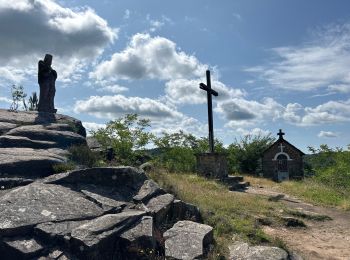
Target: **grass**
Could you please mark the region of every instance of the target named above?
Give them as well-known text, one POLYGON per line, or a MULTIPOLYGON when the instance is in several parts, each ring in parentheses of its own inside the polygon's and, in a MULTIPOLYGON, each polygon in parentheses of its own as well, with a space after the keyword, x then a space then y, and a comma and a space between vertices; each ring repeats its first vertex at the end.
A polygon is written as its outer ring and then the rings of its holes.
POLYGON ((289 194, 302 199, 307 202, 317 205, 327 206, 331 206, 346 210, 350 210, 350 192, 342 189, 333 188, 322 183, 312 178, 306 178, 302 181, 289 181, 278 183, 272 181, 264 178, 260 178, 249 176, 245 176, 246 181, 250 182, 252 186, 259 186, 268 187, 275 191, 289 194))
POLYGON ((279 210, 283 207, 281 203, 271 203, 265 198, 250 194, 233 192, 229 192, 228 187, 215 181, 211 180, 192 174, 169 173, 158 171, 156 172, 151 172, 149 177, 155 180, 161 186, 169 192, 174 194, 180 199, 198 206, 202 214, 205 223, 209 225, 213 226, 216 245, 214 250, 211 255, 211 259, 220 259, 227 255, 228 245, 235 240, 241 240, 249 242, 251 244, 271 244, 277 246, 281 245, 280 241, 275 241, 264 233, 260 228, 256 219, 259 217, 267 217, 274 218, 279 214, 279 210))

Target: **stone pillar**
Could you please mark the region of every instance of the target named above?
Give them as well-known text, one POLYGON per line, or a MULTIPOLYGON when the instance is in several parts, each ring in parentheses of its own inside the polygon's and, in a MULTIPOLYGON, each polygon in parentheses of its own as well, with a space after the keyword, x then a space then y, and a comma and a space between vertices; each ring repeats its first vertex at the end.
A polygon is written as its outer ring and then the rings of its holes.
POLYGON ((218 153, 199 153, 201 154, 196 154, 197 164, 197 173, 202 176, 209 178, 219 179, 223 179, 227 178, 228 174, 228 166, 227 161, 226 154, 218 153))

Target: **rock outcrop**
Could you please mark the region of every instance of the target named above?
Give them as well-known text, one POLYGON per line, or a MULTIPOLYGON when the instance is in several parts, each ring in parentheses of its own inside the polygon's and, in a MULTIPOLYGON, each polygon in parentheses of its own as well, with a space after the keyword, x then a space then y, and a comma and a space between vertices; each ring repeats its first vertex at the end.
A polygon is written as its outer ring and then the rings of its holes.
POLYGON ((86 145, 86 132, 80 121, 68 116, 58 114, 31 112, 17 112, 0 109, 0 177, 40 177, 52 174, 53 170, 53 165, 67 162, 67 150, 70 146, 77 145, 86 145))
POLYGON ((109 167, 78 170, 52 175, 42 179, 38 179, 24 186, 10 189, 5 193, 0 193, 0 256, 5 259, 163 259, 167 256, 176 259, 192 259, 205 256, 213 241, 212 230, 210 226, 197 223, 192 221, 200 218, 199 210, 194 206, 175 199, 173 195, 167 193, 155 183, 147 178, 143 171, 130 167, 109 167))
POLYGON ((236 260, 286 260, 290 259, 287 252, 286 251, 282 249, 277 247, 261 246, 250 246, 246 243, 242 242, 236 242, 236 243, 232 245, 229 247, 230 255, 229 259, 236 260))

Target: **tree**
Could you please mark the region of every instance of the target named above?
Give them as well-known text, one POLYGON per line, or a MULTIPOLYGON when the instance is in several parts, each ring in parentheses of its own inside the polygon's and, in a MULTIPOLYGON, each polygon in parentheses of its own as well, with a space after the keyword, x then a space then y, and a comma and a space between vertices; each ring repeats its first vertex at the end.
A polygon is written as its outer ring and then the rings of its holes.
POLYGON ((128 114, 123 117, 108 122, 105 128, 101 128, 96 131, 93 131, 92 134, 104 148, 107 151, 108 148, 112 148, 115 154, 117 162, 121 164, 128 165, 135 165, 138 157, 145 155, 145 147, 153 138, 153 134, 146 131, 146 128, 150 126, 150 120, 146 119, 139 119, 138 114, 128 114))
POLYGON ((23 102, 23 107, 24 105, 25 110, 27 110, 27 106, 25 101, 25 97, 28 95, 24 92, 24 89, 22 85, 16 86, 14 83, 11 87, 12 103, 10 107, 10 110, 17 111, 19 106, 19 102, 23 102))
POLYGON ((33 91, 32 96, 31 95, 28 102, 29 104, 29 111, 37 111, 38 109, 38 101, 39 101, 37 97, 37 93, 35 91, 34 93, 33 91))
POLYGON ((227 148, 228 154, 228 160, 229 166, 231 171, 235 171, 237 172, 255 174, 259 166, 259 161, 263 153, 275 140, 270 134, 265 136, 258 134, 260 135, 246 135, 239 141, 236 139, 234 143, 229 145, 228 150, 227 148))
POLYGON ((171 133, 163 132, 161 136, 157 138, 155 138, 154 142, 157 147, 161 151, 158 155, 157 160, 162 166, 166 167, 169 171, 186 172, 190 172, 195 170, 196 160, 194 152, 194 149, 197 145, 197 141, 196 137, 191 134, 187 134, 180 130, 179 132, 171 133))

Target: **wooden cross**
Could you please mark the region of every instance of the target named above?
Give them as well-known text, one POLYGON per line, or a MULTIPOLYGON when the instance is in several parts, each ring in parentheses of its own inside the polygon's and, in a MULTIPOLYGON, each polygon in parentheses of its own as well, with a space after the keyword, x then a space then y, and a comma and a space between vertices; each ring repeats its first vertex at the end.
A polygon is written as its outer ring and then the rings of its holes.
POLYGON ((279 136, 279 139, 283 139, 283 135, 284 135, 286 134, 282 132, 282 129, 279 129, 279 133, 276 134, 279 136))
POLYGON ((206 91, 207 93, 208 113, 208 118, 209 138, 209 151, 210 153, 214 153, 214 139, 213 122, 212 103, 212 95, 217 96, 218 96, 218 94, 215 90, 211 89, 211 85, 210 72, 208 69, 206 72, 206 78, 207 84, 201 83, 199 84, 201 89, 206 91))

